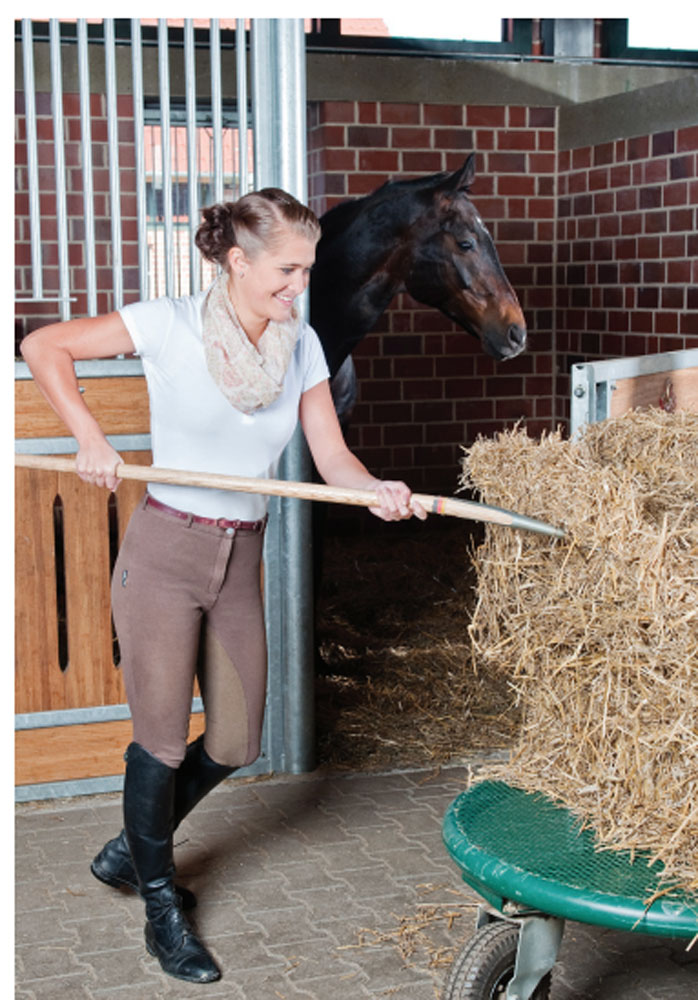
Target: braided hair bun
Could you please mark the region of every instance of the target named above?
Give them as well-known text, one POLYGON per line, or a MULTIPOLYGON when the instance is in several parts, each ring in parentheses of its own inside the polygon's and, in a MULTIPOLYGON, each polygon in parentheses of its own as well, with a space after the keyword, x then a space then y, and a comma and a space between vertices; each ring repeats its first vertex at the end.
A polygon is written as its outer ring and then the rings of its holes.
POLYGON ((195 243, 205 259, 216 263, 224 269, 227 265, 228 253, 233 246, 239 246, 248 258, 252 259, 265 250, 271 249, 283 238, 284 232, 289 228, 315 242, 320 238, 320 225, 314 213, 291 195, 279 188, 265 188, 245 195, 235 202, 217 203, 203 210, 203 221, 196 232, 195 243))

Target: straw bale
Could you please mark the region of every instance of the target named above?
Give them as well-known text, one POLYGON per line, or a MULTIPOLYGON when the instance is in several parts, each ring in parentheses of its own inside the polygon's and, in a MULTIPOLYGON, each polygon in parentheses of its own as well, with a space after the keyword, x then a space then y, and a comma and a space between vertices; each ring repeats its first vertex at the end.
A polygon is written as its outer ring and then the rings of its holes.
POLYGON ((532 440, 519 428, 476 443, 464 453, 462 485, 476 489, 483 500, 566 528, 565 540, 491 527, 474 555, 478 579, 477 598, 469 628, 474 662, 481 672, 508 675, 522 712, 521 730, 511 759, 501 773, 509 783, 545 793, 563 802, 595 830, 600 847, 647 852, 664 866, 663 878, 698 893, 698 414, 641 410, 588 427, 577 441, 564 440, 560 432, 532 440))

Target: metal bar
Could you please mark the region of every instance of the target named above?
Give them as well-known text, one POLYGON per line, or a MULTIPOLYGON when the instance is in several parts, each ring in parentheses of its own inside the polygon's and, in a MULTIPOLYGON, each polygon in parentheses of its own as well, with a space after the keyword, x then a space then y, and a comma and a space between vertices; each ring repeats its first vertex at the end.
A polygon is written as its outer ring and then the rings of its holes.
POLYGON ((185 19, 184 28, 185 56, 185 90, 186 112, 187 156, 188 207, 190 294, 196 294, 200 289, 199 255, 195 242, 195 235, 199 220, 197 144, 196 85, 196 72, 193 19, 185 19))
POLYGON ((66 196, 66 178, 64 140, 62 71, 60 45, 60 21, 54 18, 49 21, 52 98, 52 112, 54 132, 54 152, 56 195, 56 212, 60 301, 60 314, 62 321, 70 318, 70 300, 69 296, 70 280, 68 260, 68 242, 66 196))
POLYGON ((167 296, 174 296, 174 276, 172 198, 170 114, 170 81, 167 19, 159 18, 158 23, 159 78, 161 117, 162 183, 163 197, 164 239, 164 248, 166 277, 165 283, 167 296))
MULTIPOLYGON (((283 587, 283 550, 284 536, 281 498, 273 498, 269 504, 269 520, 264 543, 264 584, 269 677, 265 718, 269 735, 269 751, 271 767, 284 773, 287 769, 287 743, 285 697, 289 689, 289 681, 285 639, 287 627, 285 619, 289 612, 283 587)), ((253 164, 255 189, 275 184, 271 146, 272 120, 274 115, 270 45, 269 37, 270 23, 269 19, 252 19, 250 23, 250 43, 252 98, 252 118, 255 141, 253 164)))
MULTIPOLYGON (((82 360, 74 362, 74 370, 78 378, 98 378, 124 376, 133 377, 143 376, 144 372, 141 359, 136 357, 122 358, 82 360)), ((31 380, 33 376, 26 362, 17 360, 14 364, 14 377, 16 381, 23 380, 31 380)))
MULTIPOLYGON (((15 455, 60 455, 77 454, 79 447, 77 440, 72 437, 53 437, 49 438, 37 438, 15 439, 15 455)), ((117 452, 126 451, 151 451, 151 434, 114 435, 107 433, 106 438, 117 452)))
POLYGON ((303 19, 277 19, 276 30, 278 34, 275 63, 277 67, 276 79, 277 97, 276 104, 278 136, 274 141, 278 143, 281 162, 281 185, 286 188, 302 202, 307 201, 306 101, 305 68, 305 39, 303 19))
POLYGON ((121 791, 123 787, 123 776, 110 776, 98 778, 71 780, 15 786, 15 803, 51 800, 88 795, 102 794, 121 791))
POLYGON ((571 377, 570 430, 571 437, 577 437, 582 428, 590 422, 592 412, 595 405, 593 377, 588 364, 576 364, 572 366, 571 377))
MULTIPOLYGON (((286 633, 288 686, 286 696, 287 766, 292 773, 311 770, 315 763, 314 736, 314 630, 312 555, 312 510, 296 501, 285 501, 282 509, 284 520, 284 570, 285 598, 293 610, 286 618, 286 633)), ((276 106, 280 163, 280 185, 303 202, 307 201, 305 46, 303 19, 278 19, 276 25, 278 36, 275 56, 277 96, 276 106)), ((305 439, 299 426, 280 462, 281 475, 286 478, 308 480, 312 470, 305 439)), ((307 315, 307 295, 301 306, 303 314, 307 315)))
POLYGON ((271 69, 272 64, 271 51, 271 19, 252 19, 250 31, 252 102, 252 120, 255 139, 254 158, 254 185, 256 189, 276 183, 272 150, 272 137, 274 130, 275 111, 271 69))
POLYGON ((245 18, 236 20, 236 65, 237 87, 238 127, 238 148, 239 152, 238 169, 238 191, 240 197, 249 191, 249 182, 248 145, 249 141, 248 118, 247 57, 246 42, 245 18))
POLYGON ((84 236, 83 240, 85 260, 87 306, 88 316, 95 316, 97 312, 94 193, 93 188, 93 175, 90 76, 87 31, 87 23, 85 19, 78 19, 77 24, 78 56, 78 75, 79 79, 82 161, 84 236))
POLYGON ((211 20, 210 35, 211 89, 212 120, 213 128, 214 200, 217 204, 223 201, 224 184, 222 144, 222 96, 220 46, 220 29, 219 20, 215 18, 211 20))
POLYGON ((65 296, 58 295, 44 295, 37 297, 33 295, 15 295, 15 302, 28 302, 35 303, 39 302, 54 303, 59 303, 64 301, 71 302, 77 301, 77 297, 69 294, 65 296))
MULTIPOLYGON (((68 709, 19 713, 15 715, 15 731, 23 731, 41 728, 49 728, 72 725, 98 723, 112 721, 121 721, 131 717, 130 709, 127 703, 114 704, 68 709)), ((203 708, 203 703, 200 697, 192 698, 191 712, 200 712, 203 708)))
POLYGON ((118 123, 114 24, 113 19, 104 19, 105 39, 105 62, 107 121, 107 140, 109 155, 109 176, 111 219, 113 294, 113 307, 118 310, 123 304, 123 262, 122 245, 118 123))
POLYGON ((27 172, 32 278, 32 298, 39 300, 44 299, 41 247, 41 218, 39 194, 35 80, 33 49, 33 38, 32 23, 30 19, 22 19, 22 37, 25 107, 26 144, 27 148, 27 172))
MULTIPOLYGON (((15 786, 15 802, 27 802, 117 792, 123 789, 123 774, 96 778, 74 779, 70 780, 15 786)), ((235 777, 242 779, 268 773, 271 769, 266 757, 263 752, 254 763, 236 770, 235 777)))
POLYGON ((131 23, 132 73, 136 187, 137 225, 139 271, 139 288, 140 298, 143 302, 148 299, 148 252, 146 228, 147 219, 144 140, 144 99, 141 32, 140 20, 133 18, 131 23))
MULTIPOLYGON (((286 499, 270 509, 279 515, 270 517, 265 554, 271 570, 265 574, 266 606, 271 610, 268 621, 271 663, 282 663, 284 769, 296 773, 314 767, 314 678, 312 584, 312 544, 311 511, 296 500, 286 499)), ((306 198, 305 83, 305 39, 302 19, 253 19, 251 29, 255 186, 275 185, 284 188, 301 200, 306 198)), ((297 431, 281 459, 280 476, 285 479, 307 480, 310 476, 310 461, 302 433, 297 431)))

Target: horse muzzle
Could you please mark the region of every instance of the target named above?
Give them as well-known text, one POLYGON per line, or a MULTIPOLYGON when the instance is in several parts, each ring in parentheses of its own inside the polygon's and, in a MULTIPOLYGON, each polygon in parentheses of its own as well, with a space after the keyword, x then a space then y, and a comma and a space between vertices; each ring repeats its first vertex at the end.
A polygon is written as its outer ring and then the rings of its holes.
POLYGON ((503 331, 500 327, 495 330, 484 328, 481 333, 481 341, 484 351, 496 360, 504 360, 516 357, 525 349, 527 342, 527 329, 524 323, 514 323, 509 324, 503 331))

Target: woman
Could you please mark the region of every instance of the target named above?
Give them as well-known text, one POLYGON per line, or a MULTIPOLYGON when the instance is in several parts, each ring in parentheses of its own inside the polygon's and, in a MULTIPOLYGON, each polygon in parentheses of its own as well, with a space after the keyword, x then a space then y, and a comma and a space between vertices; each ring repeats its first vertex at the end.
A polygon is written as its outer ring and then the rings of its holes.
MULTIPOLYGON (((195 240, 204 257, 223 269, 209 289, 199 295, 137 303, 98 318, 77 319, 39 329, 22 342, 22 352, 40 388, 79 443, 75 469, 84 481, 115 490, 119 457, 84 404, 74 372, 74 360, 137 353, 141 357, 149 391, 154 465, 270 478, 299 418, 318 472, 329 484, 375 490, 377 502, 371 511, 386 521, 426 515, 403 483, 376 480, 346 447, 332 404, 325 361, 316 333, 298 318, 294 300, 306 289, 321 229, 310 210, 279 189, 266 189, 206 210, 195 240)), ((260 588, 260 565, 267 500, 260 496, 152 483, 128 526, 112 578, 112 603, 134 736, 127 750, 123 798, 124 828, 94 859, 91 870, 103 883, 137 889, 146 903, 145 945, 169 975, 197 983, 220 979, 220 970, 182 913, 195 902, 190 892, 174 887, 173 831, 199 800, 236 768, 251 763, 259 755, 266 685, 266 651, 260 588), (194 677, 198 676, 207 721, 204 736, 186 745, 194 677)))

